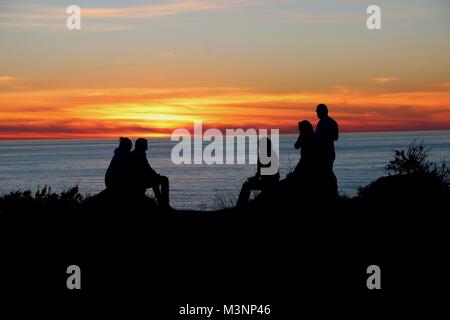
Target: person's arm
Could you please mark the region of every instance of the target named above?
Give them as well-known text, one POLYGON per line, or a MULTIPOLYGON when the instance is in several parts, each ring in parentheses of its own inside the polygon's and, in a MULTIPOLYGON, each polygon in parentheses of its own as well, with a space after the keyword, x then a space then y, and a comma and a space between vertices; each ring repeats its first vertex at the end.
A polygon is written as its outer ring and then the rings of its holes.
POLYGON ((334 131, 334 135, 333 137, 334 141, 337 141, 339 137, 339 128, 337 122, 335 122, 334 131))
POLYGON ((149 187, 152 185, 158 175, 155 170, 151 167, 146 158, 144 158, 141 163, 142 167, 142 173, 146 186, 149 187))
POLYGON ((255 176, 251 178, 256 178, 260 177, 261 173, 261 167, 262 165, 259 159, 259 158, 258 156, 257 166, 257 170, 255 176))
POLYGON ((152 179, 160 175, 152 168, 148 162, 147 160, 147 164, 148 168, 147 169, 149 177, 152 179))

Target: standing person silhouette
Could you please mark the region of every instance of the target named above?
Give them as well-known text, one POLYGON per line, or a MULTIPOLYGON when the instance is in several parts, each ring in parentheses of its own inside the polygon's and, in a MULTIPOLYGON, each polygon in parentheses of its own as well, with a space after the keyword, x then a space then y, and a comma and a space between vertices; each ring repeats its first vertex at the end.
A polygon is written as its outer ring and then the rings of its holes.
POLYGON ((167 177, 159 174, 151 167, 147 159, 146 152, 148 149, 148 141, 143 138, 138 138, 135 143, 135 149, 130 152, 129 163, 129 168, 131 172, 130 188, 135 195, 145 194, 147 188, 152 188, 159 205, 164 208, 170 208, 169 203, 169 181, 167 177))
POLYGON ((319 156, 322 160, 322 164, 327 171, 333 171, 333 165, 335 158, 335 152, 334 141, 337 141, 339 137, 339 130, 337 122, 328 115, 328 107, 324 104, 319 104, 316 109, 317 117, 318 115, 319 120, 316 127, 316 134, 318 145, 319 156))
POLYGON ((337 122, 328 115, 328 107, 324 104, 319 104, 316 109, 317 116, 320 119, 316 127, 316 134, 318 146, 319 171, 324 179, 324 186, 329 186, 325 189, 328 190, 330 196, 336 196, 338 188, 337 183, 337 179, 333 171, 333 166, 336 155, 335 152, 334 141, 337 141, 339 137, 339 130, 337 122))

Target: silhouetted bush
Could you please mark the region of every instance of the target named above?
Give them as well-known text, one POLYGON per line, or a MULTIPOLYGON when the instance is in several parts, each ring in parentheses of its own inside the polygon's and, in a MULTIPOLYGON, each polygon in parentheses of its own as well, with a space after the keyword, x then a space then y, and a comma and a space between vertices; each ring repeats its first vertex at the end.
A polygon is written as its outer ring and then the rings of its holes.
POLYGON ((358 196, 364 198, 375 198, 389 201, 408 198, 416 201, 447 196, 449 191, 449 180, 450 174, 449 169, 446 165, 445 160, 439 165, 428 160, 430 151, 422 142, 418 143, 414 141, 406 150, 395 150, 393 158, 385 167, 389 175, 378 179, 368 185, 358 189, 358 196))
POLYGON ((398 150, 394 151, 394 157, 385 168, 391 174, 397 175, 412 174, 430 174, 435 176, 442 180, 443 182, 448 184, 450 173, 449 169, 446 165, 445 160, 439 165, 428 160, 430 151, 430 149, 423 144, 423 142, 418 143, 414 141, 414 142, 410 144, 407 150, 398 150))
POLYGON ((221 191, 215 190, 214 207, 216 210, 220 210, 234 208, 235 205, 237 201, 237 197, 230 192, 228 191, 221 191))
POLYGON ((41 189, 40 187, 34 194, 29 190, 11 192, 0 197, 0 213, 17 212, 24 212, 28 213, 37 212, 51 212, 60 211, 63 213, 68 210, 72 211, 79 209, 86 199, 79 192, 78 186, 72 187, 64 191, 59 194, 52 191, 50 187, 45 186, 41 189))

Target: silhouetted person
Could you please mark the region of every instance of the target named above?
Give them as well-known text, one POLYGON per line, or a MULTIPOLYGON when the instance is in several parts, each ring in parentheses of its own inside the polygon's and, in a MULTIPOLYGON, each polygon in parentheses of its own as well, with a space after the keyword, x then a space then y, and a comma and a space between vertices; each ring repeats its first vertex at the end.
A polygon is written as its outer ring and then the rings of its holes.
POLYGON ((105 182, 106 188, 110 191, 116 191, 120 190, 124 188, 124 181, 126 173, 126 159, 129 155, 132 147, 132 141, 125 137, 121 137, 119 141, 119 147, 114 150, 114 155, 106 172, 105 177, 105 182))
POLYGON ((327 170, 332 172, 333 168, 333 164, 335 159, 335 154, 334 141, 337 141, 339 137, 339 130, 337 122, 335 120, 328 116, 328 107, 324 104, 319 104, 316 109, 317 116, 320 119, 316 127, 316 134, 317 138, 319 155, 321 164, 324 166, 323 170, 327 170))
POLYGON ((298 178, 300 177, 313 176, 316 172, 318 157, 318 148, 317 139, 312 125, 309 121, 303 120, 298 123, 299 135, 294 145, 295 149, 300 149, 300 154, 301 156, 299 162, 293 172, 292 177, 298 178))
POLYGON ((335 154, 334 141, 337 141, 339 137, 339 130, 337 122, 335 120, 328 116, 328 107, 324 104, 319 104, 316 109, 318 118, 320 119, 316 127, 316 134, 318 143, 319 171, 321 176, 324 194, 328 196, 336 196, 338 187, 336 177, 333 171, 333 165, 335 158, 335 154))
POLYGON ((251 191, 254 190, 263 191, 273 187, 278 183, 279 179, 279 173, 277 169, 275 174, 269 175, 262 174, 261 169, 264 168, 270 168, 274 161, 278 166, 278 155, 272 149, 272 144, 270 138, 261 138, 258 142, 258 154, 257 171, 255 176, 248 178, 246 182, 242 186, 237 203, 236 202, 236 207, 241 207, 247 204, 249 200, 251 191), (262 163, 259 155, 261 143, 266 143, 266 154, 270 161, 266 164, 262 163))
POLYGON ((135 143, 135 149, 131 152, 129 157, 130 183, 130 187, 133 193, 140 194, 145 194, 147 188, 152 188, 159 205, 163 207, 169 207, 169 182, 168 178, 157 173, 150 165, 147 159, 146 152, 148 149, 148 144, 147 140, 143 138, 138 138, 135 143))

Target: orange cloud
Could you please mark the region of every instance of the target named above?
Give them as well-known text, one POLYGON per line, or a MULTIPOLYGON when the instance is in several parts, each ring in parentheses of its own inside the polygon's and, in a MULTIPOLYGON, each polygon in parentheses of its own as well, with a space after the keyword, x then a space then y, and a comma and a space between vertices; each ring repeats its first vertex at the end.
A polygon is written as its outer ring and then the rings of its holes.
POLYGON ((328 103, 332 114, 340 123, 343 131, 411 130, 418 129, 450 129, 450 91, 428 91, 385 93, 369 93, 341 90, 317 93, 273 93, 257 92, 243 88, 197 88, 157 89, 125 88, 127 89, 63 90, 16 92, 0 92, 0 139, 25 138, 86 138, 115 137, 126 134, 132 136, 153 136, 170 135, 175 128, 191 128, 194 121, 203 121, 205 127, 232 128, 279 128, 283 132, 295 132, 298 120, 305 119, 316 122, 314 107, 318 102, 328 103))
POLYGON ((376 77, 371 79, 373 80, 373 81, 384 84, 387 83, 398 81, 400 79, 393 77, 376 77))
POLYGON ((14 78, 6 76, 0 76, 0 81, 5 81, 14 79, 14 78))

